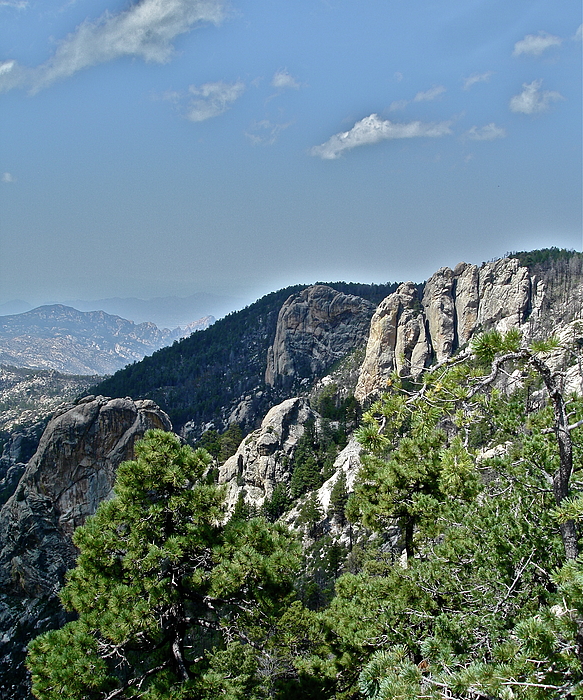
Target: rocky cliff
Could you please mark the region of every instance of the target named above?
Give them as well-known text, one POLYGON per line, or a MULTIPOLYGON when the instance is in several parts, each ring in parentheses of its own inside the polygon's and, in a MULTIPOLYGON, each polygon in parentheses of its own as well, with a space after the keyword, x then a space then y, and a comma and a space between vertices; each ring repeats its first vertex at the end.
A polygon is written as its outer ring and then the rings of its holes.
POLYGON ((290 463, 297 444, 304 431, 304 424, 310 419, 314 419, 315 415, 304 398, 291 398, 270 409, 262 422, 261 427, 251 433, 243 440, 236 453, 221 466, 219 472, 219 483, 227 485, 226 500, 229 511, 234 507, 242 488, 244 489, 246 502, 255 506, 261 506, 266 498, 271 497, 276 486, 280 483, 289 484, 291 473, 290 463))
POLYGON ((425 284, 423 293, 411 282, 400 285, 397 291, 382 301, 372 318, 366 353, 355 394, 360 401, 381 390, 392 372, 417 377, 432 361, 441 362, 465 345, 478 331, 492 329, 506 331, 512 328, 519 328, 527 339, 545 336, 582 315, 583 291, 583 256, 575 254, 570 258, 553 265, 540 265, 534 269, 522 266, 517 258, 505 258, 478 266, 460 262, 453 270, 446 267, 439 269, 425 284))
POLYGON ((12 494, 0 511, 0 695, 6 698, 27 698, 22 665, 27 641, 42 630, 61 624, 64 619, 56 594, 62 584, 65 571, 73 565, 76 553, 70 536, 111 492, 117 466, 123 461, 132 457, 134 442, 149 428, 171 429, 169 419, 153 402, 99 397, 88 397, 75 405, 64 406, 48 423, 36 452, 27 465, 12 494))
POLYGON ((369 322, 375 308, 373 304, 358 296, 339 292, 325 285, 314 285, 288 298, 282 306, 278 316, 275 338, 268 352, 265 379, 267 385, 283 389, 289 388, 299 380, 306 378, 311 380, 356 347, 364 342, 368 332, 369 322))

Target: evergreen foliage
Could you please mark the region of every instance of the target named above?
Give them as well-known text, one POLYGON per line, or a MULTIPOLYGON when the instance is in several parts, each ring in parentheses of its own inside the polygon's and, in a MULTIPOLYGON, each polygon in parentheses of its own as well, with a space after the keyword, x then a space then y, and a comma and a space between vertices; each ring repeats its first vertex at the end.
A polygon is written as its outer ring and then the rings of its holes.
MULTIPOLYGON (((117 372, 111 377, 89 389, 87 393, 153 399, 170 417, 176 430, 187 422, 204 423, 214 420, 221 415, 221 410, 235 399, 263 385, 267 359, 267 351, 274 338, 279 310, 288 297, 305 289, 307 285, 294 285, 267 295, 250 305, 219 320, 206 330, 197 332, 117 372)), ((339 282, 328 285, 341 292, 356 294, 376 303, 396 289, 396 284, 372 285, 339 282)))
POLYGON ((577 255, 582 255, 573 250, 563 249, 552 247, 531 251, 511 252, 507 253, 505 257, 515 258, 519 260, 521 266, 532 268, 536 266, 546 266, 551 265, 555 262, 563 260, 567 260, 577 255))
POLYGON ((572 427, 567 429, 573 451, 573 476, 559 505, 555 485, 565 457, 555 430, 562 396, 551 388, 558 376, 547 370, 544 355, 555 342, 529 349, 519 345, 517 336, 490 334, 475 343, 472 357, 457 358, 425 375, 419 388, 405 390, 394 377, 391 390, 365 414, 359 437, 368 451, 348 508, 350 517, 384 534, 395 518, 401 524, 402 542, 392 551, 370 548, 359 571, 341 576, 336 582, 334 599, 322 614, 329 646, 327 673, 336 680, 335 698, 364 697, 379 700, 429 699, 482 700, 534 700, 583 698, 583 558, 572 555, 561 524, 574 519, 581 523, 582 482, 581 478, 583 401, 578 396, 564 397, 572 427), (550 403, 531 403, 530 389, 548 386, 550 403), (471 446, 477 424, 481 425, 479 445, 471 446))
MULTIPOLYGON (((358 435, 364 451, 361 469, 350 497, 342 473, 332 488, 328 518, 338 521, 346 515, 362 538, 350 553, 322 527, 323 513, 314 489, 321 483, 325 450, 335 446, 331 424, 308 423, 296 451, 294 494, 312 493, 302 500, 297 524, 306 534, 302 569, 294 540, 284 529, 252 516, 242 496, 229 523, 222 525, 221 490, 201 479, 210 457, 181 446, 177 439, 154 431, 138 450, 137 460, 121 467, 115 496, 75 536, 82 555, 61 596, 67 608, 79 611, 79 620, 37 639, 31 646, 30 659, 36 697, 99 700, 116 697, 181 698, 368 700, 575 700, 583 698, 583 559, 578 550, 583 518, 583 398, 562 392, 562 373, 551 370, 547 358, 558 349, 556 338, 526 347, 517 333, 491 333, 479 337, 465 353, 427 371, 416 386, 393 376, 388 391, 365 412, 358 435), (292 577, 301 603, 291 595, 292 577), (400 539, 391 537, 397 522, 400 539)), ((263 507, 268 518, 276 519, 289 503, 286 488, 280 484, 263 507)))
POLYGON ((284 514, 290 508, 292 501, 289 495, 289 491, 288 486, 284 483, 278 483, 274 489, 271 497, 264 500, 263 507, 263 511, 266 518, 269 522, 274 522, 284 514))
POLYGON ((333 429, 328 419, 322 419, 319 430, 314 419, 309 419, 304 425, 304 431, 298 442, 293 457, 290 485, 290 497, 295 500, 307 492, 320 487, 324 481, 332 475, 333 464, 339 450, 346 446, 346 434, 342 428, 333 429))
POLYGON ((267 524, 264 519, 233 520, 223 526, 222 490, 201 479, 211 459, 207 452, 182 445, 176 435, 153 429, 136 446, 136 459, 119 466, 114 498, 101 504, 96 514, 76 531, 74 540, 80 552, 76 568, 69 573, 61 598, 66 609, 78 612, 77 620, 37 638, 28 648, 34 695, 41 700, 84 700, 140 697, 155 699, 228 697, 232 700, 265 697, 265 684, 276 683, 277 669, 271 675, 260 673, 261 661, 269 645, 269 633, 291 602, 293 572, 298 566, 298 548, 292 536, 280 526, 267 524))

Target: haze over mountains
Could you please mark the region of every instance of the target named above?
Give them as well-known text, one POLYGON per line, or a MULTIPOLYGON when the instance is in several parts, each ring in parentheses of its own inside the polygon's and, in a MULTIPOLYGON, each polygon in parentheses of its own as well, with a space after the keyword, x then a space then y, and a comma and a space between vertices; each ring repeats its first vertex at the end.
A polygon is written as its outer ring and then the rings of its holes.
MULTIPOLYGON (((137 324, 148 322, 153 323, 161 329, 166 328, 172 330, 178 327, 184 327, 205 316, 221 317, 241 306, 243 301, 238 298, 201 292, 185 297, 170 296, 147 299, 114 297, 95 300, 61 300, 57 302, 83 312, 100 311, 127 319, 137 324)), ((19 314, 29 311, 36 307, 26 301, 19 299, 0 304, 0 316, 19 314)))
POLYGON ((214 321, 213 317, 207 316, 186 326, 172 330, 159 328, 152 322, 137 323, 100 311, 83 312, 68 306, 56 304, 36 308, 28 312, 0 317, 0 363, 11 366, 55 370, 72 374, 97 375, 109 374, 134 361, 139 360, 158 349, 209 325, 214 321))

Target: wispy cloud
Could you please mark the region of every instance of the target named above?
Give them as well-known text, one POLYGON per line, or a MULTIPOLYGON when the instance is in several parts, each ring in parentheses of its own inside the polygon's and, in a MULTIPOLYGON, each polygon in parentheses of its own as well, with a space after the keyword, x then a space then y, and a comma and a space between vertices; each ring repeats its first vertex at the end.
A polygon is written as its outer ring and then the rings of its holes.
POLYGON ((410 104, 410 100, 406 100, 402 100, 394 101, 390 104, 389 109, 391 111, 397 111, 401 110, 405 108, 410 104))
POLYGON ((446 88, 443 86, 436 86, 426 91, 419 91, 412 100, 407 100, 405 99, 394 101, 389 105, 389 111, 398 111, 406 108, 412 102, 432 101, 439 98, 446 92, 446 88))
POLYGON ((496 126, 493 122, 482 127, 472 126, 464 135, 465 138, 478 141, 490 141, 506 137, 506 131, 504 128, 496 126))
POLYGON ((271 85, 276 88, 281 89, 300 89, 300 83, 292 76, 285 70, 280 70, 275 73, 272 80, 271 85))
POLYGON ((468 90, 477 83, 484 82, 489 82, 490 77, 493 75, 493 71, 489 71, 482 73, 478 74, 476 73, 464 79, 463 89, 468 90))
POLYGON ((13 183, 16 181, 14 177, 11 173, 7 172, 4 172, 1 177, 1 181, 4 183, 13 183))
POLYGON ((451 134, 450 121, 435 123, 425 123, 418 121, 407 123, 395 123, 388 120, 381 120, 377 114, 372 114, 354 125, 349 131, 336 134, 324 143, 311 149, 309 154, 325 159, 337 159, 345 151, 359 146, 377 143, 384 140, 424 137, 439 137, 451 134))
POLYGON ((126 10, 114 15, 107 13, 95 21, 85 21, 62 41, 52 57, 46 62, 34 68, 25 68, 13 62, 9 69, 0 75, 0 92, 17 87, 28 87, 33 94, 57 81, 69 77, 85 68, 127 56, 137 57, 149 62, 165 63, 170 59, 174 49, 173 42, 176 37, 189 31, 198 23, 210 23, 219 24, 225 15, 223 0, 142 0, 126 10))
POLYGON ((0 0, 0 7, 10 7, 16 9, 23 9, 27 8, 29 4, 28 0, 0 0))
POLYGON ((189 86, 189 94, 192 96, 186 108, 186 116, 190 121, 197 122, 203 121, 220 115, 227 111, 232 105, 245 91, 245 85, 241 80, 234 83, 227 83, 221 81, 217 82, 204 84, 199 87, 193 86, 189 86))
POLYGON ((292 125, 293 122, 281 123, 274 124, 270 120, 266 119, 252 124, 247 132, 245 132, 245 136, 255 145, 273 145, 276 141, 280 133, 292 125))
POLYGON ((538 79, 529 84, 523 83, 523 91, 519 94, 512 97, 509 103, 510 110, 515 113, 532 114, 544 112, 548 110, 553 102, 559 101, 564 99, 560 93, 555 91, 541 91, 542 80, 538 79))
POLYGON ((516 42, 512 55, 517 56, 523 55, 538 56, 542 55, 547 49, 560 46, 563 40, 559 37, 541 31, 538 35, 527 35, 521 40, 516 42))
POLYGON ((573 37, 574 41, 575 40, 581 41, 583 38, 583 24, 581 24, 576 31, 574 36, 573 37))
POLYGON ((446 92, 446 88, 443 86, 436 86, 426 91, 418 92, 412 100, 416 102, 425 101, 432 101, 440 97, 444 93, 446 92))

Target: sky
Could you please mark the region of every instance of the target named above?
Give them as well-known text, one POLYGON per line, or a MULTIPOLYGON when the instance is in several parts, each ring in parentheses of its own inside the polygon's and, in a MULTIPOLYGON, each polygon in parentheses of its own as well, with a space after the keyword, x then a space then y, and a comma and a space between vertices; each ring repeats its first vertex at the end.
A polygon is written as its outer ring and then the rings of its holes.
POLYGON ((34 304, 71 299, 183 296, 204 292, 250 301, 285 285, 326 280, 371 282, 422 281, 440 267, 464 261, 478 264, 513 251, 553 246, 582 250, 581 3, 576 0, 290 0, 0 0, 0 304, 18 298, 34 304))

